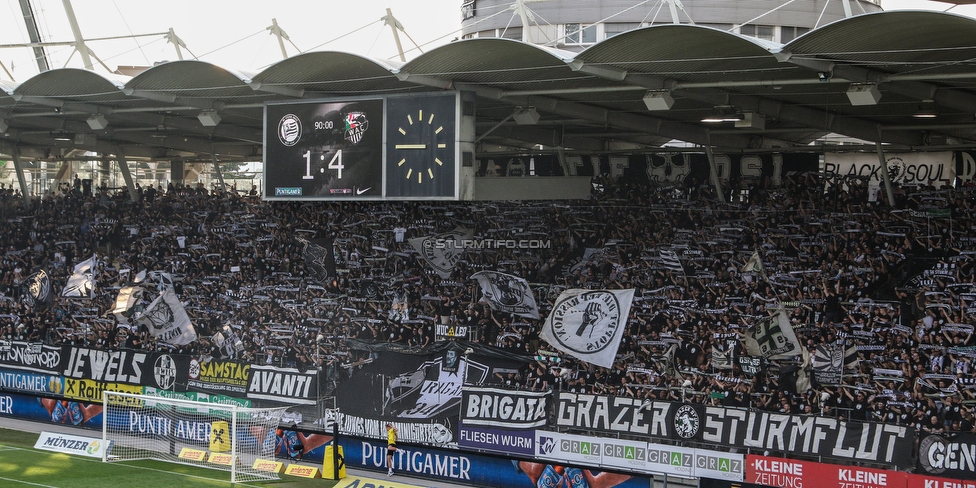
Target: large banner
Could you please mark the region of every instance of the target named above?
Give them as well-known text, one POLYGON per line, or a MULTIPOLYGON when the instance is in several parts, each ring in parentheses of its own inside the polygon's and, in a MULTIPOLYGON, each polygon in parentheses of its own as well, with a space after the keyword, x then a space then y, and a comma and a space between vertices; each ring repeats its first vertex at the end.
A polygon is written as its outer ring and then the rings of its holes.
POLYGON ((437 343, 417 352, 400 351, 395 345, 362 345, 371 348, 377 357, 339 385, 335 392, 338 408, 345 414, 374 419, 389 419, 403 422, 435 420, 449 423, 456 432, 463 387, 485 385, 498 381, 496 374, 514 372, 531 361, 531 357, 507 353, 475 343, 458 340, 437 343))
POLYGON ((60 373, 62 347, 46 345, 41 343, 31 343, 23 341, 6 341, 0 340, 0 365, 5 368, 44 373, 60 373))
POLYGON ((912 457, 915 430, 909 427, 869 422, 848 422, 828 417, 782 414, 742 409, 658 401, 646 403, 639 399, 561 392, 556 399, 556 427, 614 434, 646 435, 653 438, 694 440, 725 448, 753 448, 851 461, 871 462, 908 468, 914 465, 912 457))
POLYGON ((465 386, 462 393, 461 421, 466 425, 474 425, 518 429, 523 429, 541 427, 546 424, 551 393, 547 391, 517 391, 498 388, 465 386))
MULTIPOLYGON (((930 185, 937 188, 954 183, 956 175, 952 152, 929 152, 925 153, 884 153, 885 160, 891 182, 901 185, 930 185)), ((878 182, 883 181, 881 167, 876 153, 838 153, 826 152, 824 156, 824 172, 826 176, 847 177, 858 177, 878 182)))
POLYGON ((612 367, 626 323, 635 292, 635 289, 613 290, 600 290, 570 289, 561 293, 554 304, 539 335, 544 340, 558 350, 590 363, 608 368, 612 367))
POLYGON ((976 479, 976 435, 969 433, 960 434, 930 435, 922 437, 919 445, 918 460, 916 469, 917 473, 964 479, 976 479))
POLYGON ((177 389, 177 378, 186 374, 186 366, 178 367, 179 362, 176 356, 141 350, 104 350, 70 346, 62 346, 60 371, 65 376, 66 388, 70 380, 88 380, 104 384, 118 384, 153 387, 163 389, 177 389))

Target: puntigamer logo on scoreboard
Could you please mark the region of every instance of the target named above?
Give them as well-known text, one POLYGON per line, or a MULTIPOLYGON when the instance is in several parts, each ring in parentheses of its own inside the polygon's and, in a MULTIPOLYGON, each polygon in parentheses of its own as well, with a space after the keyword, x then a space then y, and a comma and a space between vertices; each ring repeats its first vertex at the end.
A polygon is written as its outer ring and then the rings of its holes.
POLYGON ((302 196, 302 187, 275 187, 275 196, 302 196))

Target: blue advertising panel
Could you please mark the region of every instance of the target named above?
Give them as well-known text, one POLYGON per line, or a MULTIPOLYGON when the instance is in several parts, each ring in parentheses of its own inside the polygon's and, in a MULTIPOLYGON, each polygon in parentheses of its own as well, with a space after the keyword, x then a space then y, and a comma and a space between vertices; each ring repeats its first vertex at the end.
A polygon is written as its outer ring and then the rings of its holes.
MULTIPOLYGON (((581 488, 599 486, 606 488, 645 488, 651 484, 647 476, 634 476, 611 472, 586 469, 549 462, 520 461, 506 458, 448 450, 409 446, 401 446, 394 458, 394 470, 465 485, 489 486, 503 488, 524 488, 559 487, 581 488)), ((358 439, 344 438, 339 441, 343 448, 346 465, 352 468, 380 471, 386 471, 386 444, 358 439)))
POLYGON ((49 394, 58 395, 63 392, 63 384, 62 377, 53 375, 21 371, 10 369, 0 368, 0 391, 15 391, 39 394, 49 394))
POLYGON ((56 424, 69 424, 75 426, 96 429, 100 429, 102 421, 102 405, 65 400, 60 400, 10 393, 1 393, 0 398, 0 417, 11 417, 56 424))
POLYGON ((530 457, 534 455, 535 430, 515 430, 474 426, 461 425, 459 432, 458 445, 463 448, 507 454, 517 457, 530 457))

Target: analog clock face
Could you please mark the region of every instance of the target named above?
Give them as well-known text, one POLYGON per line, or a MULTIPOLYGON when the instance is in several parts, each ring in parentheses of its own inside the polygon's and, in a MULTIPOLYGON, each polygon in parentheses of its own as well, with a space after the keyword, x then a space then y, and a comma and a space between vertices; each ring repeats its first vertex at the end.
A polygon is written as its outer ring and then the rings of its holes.
POLYGON ((456 95, 442 95, 387 99, 387 157, 386 196, 391 197, 456 197, 456 95))

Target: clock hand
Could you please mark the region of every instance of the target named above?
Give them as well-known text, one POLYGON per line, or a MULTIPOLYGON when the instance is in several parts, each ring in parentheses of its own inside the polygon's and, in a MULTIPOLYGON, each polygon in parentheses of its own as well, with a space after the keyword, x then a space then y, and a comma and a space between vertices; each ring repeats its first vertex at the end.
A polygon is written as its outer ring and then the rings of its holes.
POLYGON ((395 144, 395 149, 426 149, 428 145, 424 144, 397 144, 396 146, 395 144))

